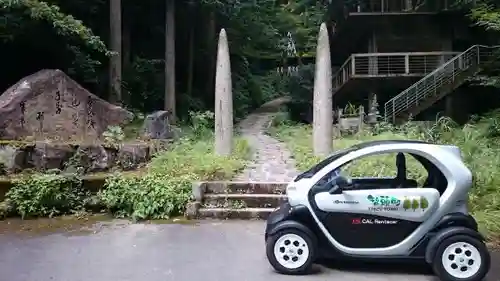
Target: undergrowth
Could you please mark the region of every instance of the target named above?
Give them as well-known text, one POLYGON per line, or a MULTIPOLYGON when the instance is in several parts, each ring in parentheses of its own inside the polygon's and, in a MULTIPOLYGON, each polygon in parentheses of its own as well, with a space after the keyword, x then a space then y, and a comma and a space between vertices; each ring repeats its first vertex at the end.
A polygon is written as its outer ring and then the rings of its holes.
MULTIPOLYGON (((469 208, 479 223, 482 231, 489 237, 498 236, 500 228, 500 111, 496 111, 480 118, 474 118, 464 126, 459 126, 449 119, 444 117, 439 119, 433 125, 423 126, 416 122, 410 122, 398 127, 382 123, 373 128, 354 135, 346 136, 333 140, 334 149, 341 149, 362 142, 375 140, 404 139, 422 140, 442 144, 452 144, 460 147, 463 159, 473 173, 474 184, 470 194, 469 208)), ((294 124, 281 115, 275 122, 269 133, 287 144, 295 159, 297 167, 301 170, 305 170, 321 160, 313 155, 311 126, 294 124)), ((348 174, 352 176, 394 176, 395 166, 395 157, 390 155, 375 157, 366 157, 347 167, 348 174)), ((424 170, 416 160, 407 157, 407 168, 410 173, 408 177, 422 181, 425 177, 424 170)))
POLYGON ((194 140, 185 138, 170 151, 162 153, 153 159, 148 168, 148 172, 139 177, 123 177, 118 174, 108 179, 103 190, 98 193, 99 198, 107 208, 118 217, 130 217, 134 219, 163 219, 183 213, 186 203, 191 199, 191 186, 193 181, 230 179, 240 170, 244 167, 245 161, 249 151, 245 140, 239 139, 235 142, 234 154, 230 157, 223 157, 213 154, 213 141, 194 140))
POLYGON ((63 214, 73 214, 97 209, 113 213, 116 217, 127 217, 134 220, 151 219, 163 219, 182 214, 186 204, 191 198, 191 185, 193 181, 230 179, 238 172, 244 168, 250 152, 247 142, 241 138, 235 137, 233 153, 230 157, 217 156, 214 152, 214 137, 212 128, 213 114, 206 113, 192 114, 190 128, 186 128, 186 134, 170 146, 168 150, 159 152, 148 165, 145 172, 129 175, 118 173, 110 175, 106 180, 103 188, 95 195, 83 189, 82 180, 78 175, 67 175, 51 173, 41 174, 34 174, 17 179, 13 183, 13 187, 7 192, 5 200, 0 203, 0 217, 16 214, 25 217, 53 216, 63 214))

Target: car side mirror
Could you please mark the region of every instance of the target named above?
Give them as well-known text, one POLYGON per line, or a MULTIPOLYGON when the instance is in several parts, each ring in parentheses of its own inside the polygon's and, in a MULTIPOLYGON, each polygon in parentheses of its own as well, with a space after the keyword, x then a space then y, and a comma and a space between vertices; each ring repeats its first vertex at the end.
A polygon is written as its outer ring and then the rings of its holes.
POLYGON ((340 176, 331 182, 332 186, 333 185, 329 190, 329 193, 332 194, 337 193, 338 190, 341 189, 339 190, 351 189, 353 186, 352 182, 350 179, 340 176))
POLYGON ((349 179, 345 177, 339 177, 337 180, 336 184, 339 185, 340 188, 350 188, 348 187, 352 186, 352 180, 349 179))
POLYGON ((335 184, 332 188, 330 188, 328 192, 329 194, 333 194, 338 193, 336 192, 340 189, 339 185, 335 184))

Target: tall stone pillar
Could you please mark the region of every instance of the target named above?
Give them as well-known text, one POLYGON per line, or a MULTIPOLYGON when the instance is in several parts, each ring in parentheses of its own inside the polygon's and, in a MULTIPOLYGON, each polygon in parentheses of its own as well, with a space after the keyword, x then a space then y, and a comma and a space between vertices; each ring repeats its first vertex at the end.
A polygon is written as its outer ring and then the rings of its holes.
POLYGON ((313 144, 314 154, 318 156, 325 156, 331 153, 333 140, 333 119, 332 88, 332 73, 330 51, 328 31, 325 23, 322 23, 319 32, 316 55, 314 86, 313 105, 313 144))
POLYGON ((221 29, 219 36, 217 58, 217 64, 215 82, 215 152, 219 155, 226 156, 230 155, 232 151, 233 133, 233 104, 232 89, 231 72, 229 52, 227 37, 225 30, 221 29))

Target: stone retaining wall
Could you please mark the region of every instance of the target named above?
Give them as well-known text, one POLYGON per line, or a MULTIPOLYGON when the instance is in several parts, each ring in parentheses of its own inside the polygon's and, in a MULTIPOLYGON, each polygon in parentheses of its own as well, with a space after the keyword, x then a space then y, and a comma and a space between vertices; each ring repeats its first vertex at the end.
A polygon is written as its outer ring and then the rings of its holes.
POLYGON ((16 142, 0 144, 0 175, 12 174, 19 173, 28 169, 41 172, 54 169, 58 169, 64 171, 70 171, 88 173, 101 172, 113 170, 130 170, 135 169, 149 161, 156 152, 166 149, 171 141, 151 141, 149 142, 140 142, 111 145, 97 143, 93 144, 79 144, 57 143, 42 142, 28 143, 16 142))

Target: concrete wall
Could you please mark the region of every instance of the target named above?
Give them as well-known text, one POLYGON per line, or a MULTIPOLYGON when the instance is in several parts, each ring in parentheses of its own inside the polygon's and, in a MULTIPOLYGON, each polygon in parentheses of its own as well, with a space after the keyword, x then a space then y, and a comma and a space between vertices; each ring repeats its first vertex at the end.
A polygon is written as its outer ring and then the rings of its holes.
POLYGON ((373 31, 365 39, 366 52, 377 52, 381 53, 388 52, 420 52, 443 51, 452 51, 453 47, 452 41, 453 32, 447 28, 443 27, 436 27, 433 23, 417 17, 415 24, 410 26, 402 22, 399 24, 393 21, 387 21, 382 23, 373 31))

